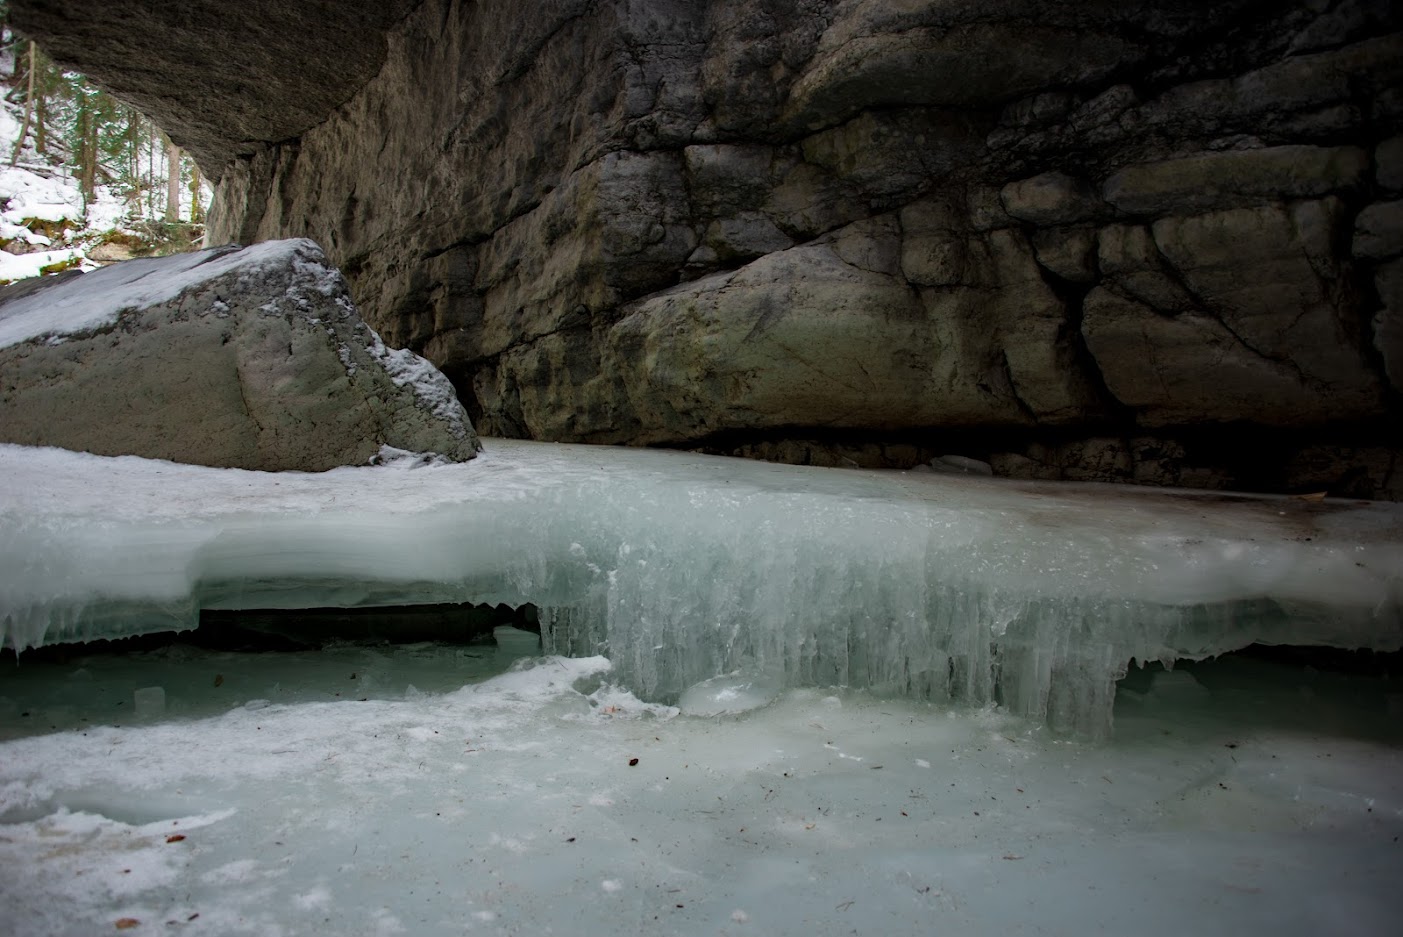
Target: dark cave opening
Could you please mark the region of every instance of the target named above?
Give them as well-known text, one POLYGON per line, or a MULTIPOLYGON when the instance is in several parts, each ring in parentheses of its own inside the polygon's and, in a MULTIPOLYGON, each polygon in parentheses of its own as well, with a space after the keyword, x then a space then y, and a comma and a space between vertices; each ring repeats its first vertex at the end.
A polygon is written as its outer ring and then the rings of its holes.
POLYGON ((62 663, 75 658, 103 654, 153 652, 179 644, 211 651, 264 652, 314 651, 337 645, 402 645, 430 642, 451 646, 493 643, 494 629, 505 626, 540 634, 538 609, 529 603, 515 608, 505 604, 440 603, 427 605, 339 608, 231 610, 201 610, 198 628, 184 631, 165 631, 114 639, 102 639, 79 643, 58 643, 27 649, 18 656, 13 648, 0 649, 0 663, 62 663))
POLYGON ((1168 667, 1157 661, 1132 663, 1125 677, 1118 681, 1115 712, 1116 738, 1219 731, 1224 724, 1294 734, 1325 733, 1342 736, 1369 736, 1403 741, 1403 651, 1384 652, 1312 646, 1256 644, 1200 661, 1179 661, 1168 667))

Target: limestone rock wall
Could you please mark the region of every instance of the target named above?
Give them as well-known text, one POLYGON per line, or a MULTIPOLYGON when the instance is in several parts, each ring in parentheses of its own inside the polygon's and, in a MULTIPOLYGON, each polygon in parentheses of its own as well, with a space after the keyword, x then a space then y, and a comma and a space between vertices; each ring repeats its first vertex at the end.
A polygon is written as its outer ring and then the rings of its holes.
POLYGON ((1046 0, 543 0, 528 11, 505 0, 426 0, 390 34, 381 72, 319 126, 228 165, 210 222, 217 241, 312 236, 343 269, 368 320, 392 344, 418 350, 451 376, 480 431, 545 439, 699 447, 796 461, 906 465, 950 450, 989 460, 1002 473, 1398 496, 1403 335, 1403 13, 1386 0, 1062 1, 1046 0))

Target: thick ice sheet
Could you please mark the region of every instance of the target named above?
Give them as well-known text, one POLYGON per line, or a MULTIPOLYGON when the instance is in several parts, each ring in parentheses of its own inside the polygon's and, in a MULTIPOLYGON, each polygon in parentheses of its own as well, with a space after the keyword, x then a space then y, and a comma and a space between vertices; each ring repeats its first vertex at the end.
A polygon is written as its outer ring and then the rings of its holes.
POLYGON ((194 626, 199 608, 306 607, 456 601, 534 603, 544 609, 547 647, 580 656, 607 652, 625 683, 645 698, 671 702, 697 681, 736 671, 785 685, 846 685, 923 698, 995 702, 1063 728, 1098 735, 1108 728, 1113 684, 1130 660, 1200 658, 1256 642, 1397 649, 1403 641, 1403 507, 1376 503, 1326 503, 887 472, 809 469, 679 453, 496 441, 472 464, 412 467, 412 462, 311 474, 265 474, 0 446, 0 606, 5 640, 14 647, 194 626))
POLYGON ((1403 834, 1403 749, 1398 748, 1396 682, 1286 673, 1249 662, 1153 676, 1122 700, 1119 739, 1105 747, 1059 741, 1018 718, 835 690, 793 690, 741 717, 695 719, 614 688, 608 660, 544 658, 478 683, 485 660, 464 661, 462 649, 424 645, 398 649, 346 648, 320 655, 245 655, 184 650, 74 660, 0 672, 0 739, 0 773, 0 903, 8 934, 26 937, 117 932, 204 935, 666 935, 1031 934, 1237 935, 1396 934, 1398 837, 1403 834), (165 687, 167 716, 132 720, 132 688, 165 687))

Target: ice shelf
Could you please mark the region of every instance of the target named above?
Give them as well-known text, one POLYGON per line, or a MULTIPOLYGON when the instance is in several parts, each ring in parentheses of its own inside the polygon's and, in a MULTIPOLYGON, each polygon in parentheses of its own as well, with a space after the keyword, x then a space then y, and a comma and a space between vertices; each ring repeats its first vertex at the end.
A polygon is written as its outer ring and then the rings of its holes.
POLYGON ((674 703, 688 686, 728 672, 778 685, 847 685, 887 694, 1001 705, 1064 730, 1095 737, 1108 732, 1115 684, 1131 661, 1199 659, 1259 642, 1395 650, 1403 646, 1403 505, 1305 500, 881 471, 813 469, 672 452, 492 440, 477 461, 458 465, 421 465, 412 460, 315 474, 248 472, 0 445, 0 641, 16 648, 194 627, 200 610, 476 602, 538 605, 547 653, 609 656, 620 681, 644 699, 674 703))

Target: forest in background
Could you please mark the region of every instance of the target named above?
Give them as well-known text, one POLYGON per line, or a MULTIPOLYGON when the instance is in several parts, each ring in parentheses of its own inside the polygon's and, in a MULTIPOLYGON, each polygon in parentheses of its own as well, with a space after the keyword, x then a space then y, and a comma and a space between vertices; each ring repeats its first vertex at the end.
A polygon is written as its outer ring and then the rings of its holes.
MULTIPOLYGON (((0 282, 141 256, 179 252, 197 247, 203 236, 204 213, 211 193, 196 164, 139 110, 121 102, 81 75, 57 66, 37 45, 5 26, 0 34, 0 282)), ((7 18, 6 4, 0 0, 0 24, 7 18)))
POLYGON ((153 123, 138 110, 115 99, 80 74, 59 69, 34 43, 6 32, 6 49, 0 61, 8 65, 6 101, 24 108, 21 138, 14 141, 7 156, 12 167, 26 154, 70 167, 86 201, 93 201, 98 181, 118 187, 130 205, 141 209, 144 219, 200 222, 204 216, 199 192, 203 183, 197 166, 153 123))

